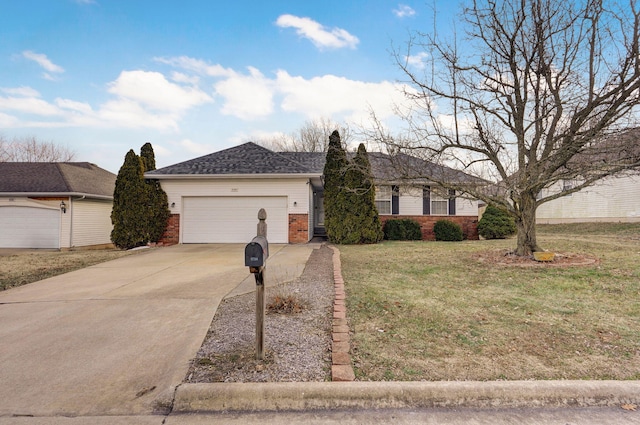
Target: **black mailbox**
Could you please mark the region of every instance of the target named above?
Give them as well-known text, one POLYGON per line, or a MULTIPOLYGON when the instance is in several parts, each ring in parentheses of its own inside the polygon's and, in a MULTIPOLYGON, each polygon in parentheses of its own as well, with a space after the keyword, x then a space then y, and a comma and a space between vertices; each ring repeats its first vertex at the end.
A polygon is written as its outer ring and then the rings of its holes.
POLYGON ((265 237, 261 236, 256 236, 250 243, 246 245, 245 250, 245 265, 252 268, 257 267, 263 267, 269 255, 268 247, 268 243, 265 237))

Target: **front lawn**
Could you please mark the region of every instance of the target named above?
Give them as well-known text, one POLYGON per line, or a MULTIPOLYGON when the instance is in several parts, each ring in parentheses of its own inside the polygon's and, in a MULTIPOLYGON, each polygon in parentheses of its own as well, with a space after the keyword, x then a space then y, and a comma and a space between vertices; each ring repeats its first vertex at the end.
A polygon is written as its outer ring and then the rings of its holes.
POLYGON ((493 262, 479 260, 482 253, 513 248, 516 241, 414 242, 387 242, 375 245, 340 246, 347 296, 348 315, 352 332, 352 356, 358 380, 411 380, 640 379, 640 224, 629 225, 561 226, 539 226, 539 242, 543 247, 557 252, 590 254, 601 262, 585 266, 566 267, 498 265, 493 262))
POLYGON ((127 251, 116 249, 103 249, 99 250, 83 250, 63 251, 41 250, 17 250, 7 255, 0 255, 0 291, 23 285, 86 267, 132 254, 139 251, 127 251))

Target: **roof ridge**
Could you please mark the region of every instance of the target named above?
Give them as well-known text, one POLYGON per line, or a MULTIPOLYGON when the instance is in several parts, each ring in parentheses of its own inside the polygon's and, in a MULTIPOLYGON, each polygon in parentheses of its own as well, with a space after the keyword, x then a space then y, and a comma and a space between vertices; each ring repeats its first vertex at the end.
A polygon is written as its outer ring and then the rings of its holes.
MULTIPOLYGON (((303 153, 301 152, 277 152, 273 151, 269 151, 277 155, 291 163, 293 163, 299 166, 300 166, 309 172, 314 172, 308 166, 302 163, 289 158, 281 154, 284 153, 303 153)), ((264 148, 268 150, 270 149, 264 148)), ((252 143, 254 142, 249 142, 252 143)))
POLYGON ((62 162, 55 162, 57 163, 52 163, 56 166, 55 167, 60 174, 65 184, 67 191, 71 191, 71 185, 68 179, 61 166, 62 162))

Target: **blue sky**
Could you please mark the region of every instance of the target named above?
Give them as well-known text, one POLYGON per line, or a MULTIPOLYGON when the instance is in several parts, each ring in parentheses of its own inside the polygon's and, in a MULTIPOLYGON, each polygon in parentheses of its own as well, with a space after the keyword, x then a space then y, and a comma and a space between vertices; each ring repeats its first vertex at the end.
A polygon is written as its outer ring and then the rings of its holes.
MULTIPOLYGON (((28 136, 60 144, 76 152, 76 161, 90 161, 116 174, 129 148, 137 151, 146 141, 154 145, 158 168, 249 141, 295 131, 308 120, 327 117, 336 122, 365 123, 371 107, 382 119, 391 119, 393 104, 405 101, 399 90, 403 76, 390 55, 393 46, 402 47, 412 31, 430 29, 434 2, 369 0, 341 1, 184 0, 180 1, 112 0, 19 0, 0 3, 0 134, 7 139, 28 136)), ((439 20, 456 12, 453 2, 437 6, 439 20)), ((411 60, 420 68, 419 50, 411 60)))

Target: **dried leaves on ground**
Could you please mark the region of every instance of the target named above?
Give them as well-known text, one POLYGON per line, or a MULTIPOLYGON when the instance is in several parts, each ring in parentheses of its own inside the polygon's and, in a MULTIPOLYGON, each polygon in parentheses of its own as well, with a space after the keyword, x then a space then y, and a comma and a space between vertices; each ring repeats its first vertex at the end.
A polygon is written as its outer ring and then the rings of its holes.
POLYGON ((267 304, 272 306, 265 319, 265 359, 258 362, 255 357, 255 292, 224 299, 217 310, 206 338, 188 372, 186 382, 273 382, 296 381, 327 381, 330 377, 331 316, 333 299, 333 283, 332 252, 326 245, 313 251, 301 277, 290 283, 266 288, 267 304))
POLYGON ((5 249, 0 252, 0 291, 34 282, 51 277, 132 254, 137 251, 125 251, 117 249, 85 250, 62 251, 54 250, 23 250, 17 249, 13 250, 5 249))

